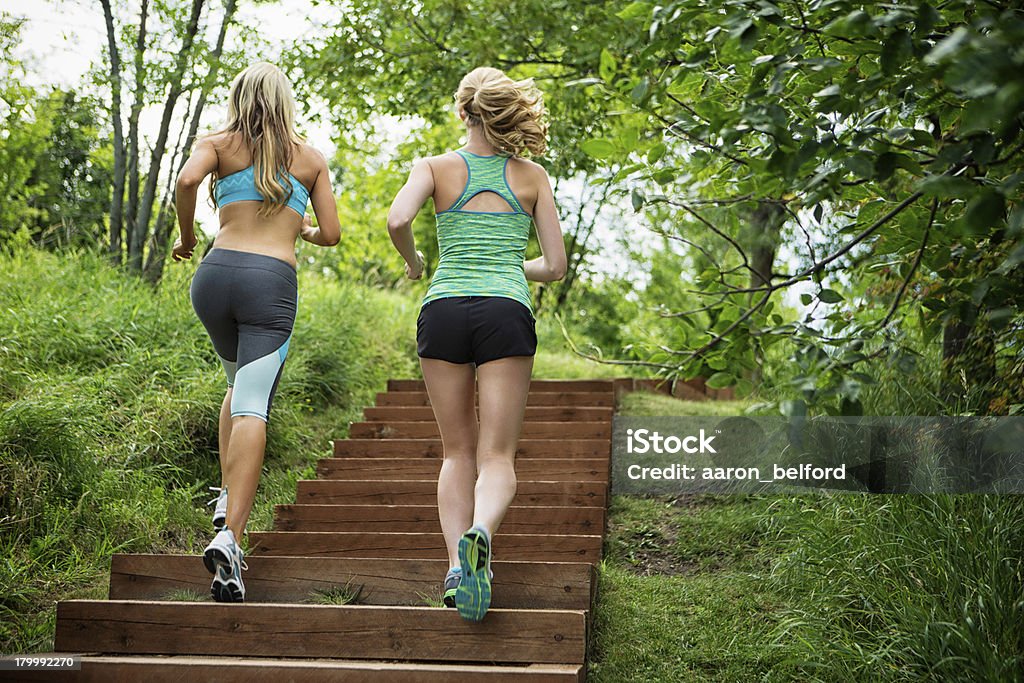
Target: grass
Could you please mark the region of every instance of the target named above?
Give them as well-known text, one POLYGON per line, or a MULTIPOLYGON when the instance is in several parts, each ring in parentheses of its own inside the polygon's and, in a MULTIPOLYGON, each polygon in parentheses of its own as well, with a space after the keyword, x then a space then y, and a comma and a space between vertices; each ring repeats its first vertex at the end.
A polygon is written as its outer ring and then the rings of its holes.
POLYGON ((677 399, 665 394, 641 391, 627 393, 621 396, 618 405, 618 414, 634 416, 723 416, 744 414, 753 404, 746 400, 720 401, 686 401, 677 399))
POLYGON ((364 587, 363 585, 354 585, 350 582, 344 585, 339 585, 324 589, 318 589, 311 592, 308 602, 313 604, 330 605, 345 605, 358 604, 361 598, 364 587))
MULTIPOLYGON (((562 333, 558 323, 553 316, 542 314, 535 325, 538 338, 538 350, 534 361, 533 376, 551 379, 594 379, 624 377, 631 374, 625 366, 604 364, 589 360, 573 353, 562 333)), ((580 339, 575 339, 576 343, 580 343, 580 339)))
MULTIPOLYGON (((207 486, 219 484, 216 414, 224 391, 224 378, 207 336, 192 312, 187 293, 193 265, 169 268, 165 282, 156 290, 109 267, 99 256, 57 256, 28 250, 1 257, 0 306, 0 554, 0 653, 26 653, 52 649, 54 603, 62 598, 106 596, 110 555, 120 552, 199 552, 210 536, 207 486)), ((315 460, 327 452, 330 437, 342 437, 390 376, 415 376, 415 302, 404 296, 334 282, 302 272, 296 330, 271 420, 264 470, 249 529, 268 529, 275 504, 294 501, 295 481, 313 476, 315 460)))
MULTIPOLYGON (((613 497, 595 621, 596 650, 591 672, 595 681, 1024 681, 1024 500, 1019 496, 882 496, 860 495, 778 496, 704 495, 673 498, 613 497)), ((619 412, 636 415, 719 415, 747 411, 745 402, 687 402, 656 394, 632 393, 622 398, 619 412)))
POLYGON ((165 601, 190 602, 212 602, 212 598, 209 592, 204 593, 197 590, 187 589, 176 589, 168 592, 161 598, 165 601))

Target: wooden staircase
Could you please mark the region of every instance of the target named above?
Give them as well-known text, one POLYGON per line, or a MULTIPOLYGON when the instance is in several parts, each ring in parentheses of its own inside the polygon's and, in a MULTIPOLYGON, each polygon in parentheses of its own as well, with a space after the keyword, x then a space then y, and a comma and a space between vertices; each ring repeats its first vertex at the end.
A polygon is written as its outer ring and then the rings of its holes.
POLYGON ((517 460, 518 494, 495 541, 493 606, 481 624, 467 623, 452 609, 437 608, 447 563, 436 508, 436 479, 443 451, 422 381, 392 379, 361 422, 351 425, 350 438, 335 441, 333 456, 318 462, 318 479, 298 482, 295 504, 276 506, 273 531, 250 533, 245 605, 166 600, 171 592, 187 589, 205 595, 211 579, 199 556, 115 555, 112 560, 109 600, 68 600, 57 604, 56 653, 85 653, 81 672, 17 674, 20 680, 155 681, 385 681, 390 682, 473 681, 585 681, 589 623, 596 587, 595 565, 601 558, 608 497, 611 425, 617 380, 533 380, 517 460), (346 595, 354 604, 310 604, 317 590, 346 595))

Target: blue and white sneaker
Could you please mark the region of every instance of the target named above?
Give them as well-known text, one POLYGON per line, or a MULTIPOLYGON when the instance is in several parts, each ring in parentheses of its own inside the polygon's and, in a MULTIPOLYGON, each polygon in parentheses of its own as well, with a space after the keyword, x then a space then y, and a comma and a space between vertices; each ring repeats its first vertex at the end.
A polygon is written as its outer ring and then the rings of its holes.
POLYGON ((226 520, 228 491, 226 487, 209 487, 210 490, 218 493, 217 497, 209 501, 207 505, 215 505, 212 521, 214 530, 219 532, 224 528, 226 520))
POLYGON ((248 569, 244 559, 244 554, 237 542, 231 529, 225 528, 218 533, 204 551, 204 565, 215 576, 211 585, 211 595, 216 602, 244 602, 245 590, 241 572, 248 569))
POLYGON ((462 576, 462 571, 460 567, 454 567, 449 569, 445 577, 443 595, 443 603, 445 607, 452 608, 456 607, 455 597, 457 589, 460 584, 462 576))
POLYGON ((455 601, 459 614, 465 619, 475 622, 481 621, 488 611, 491 601, 491 580, 493 575, 490 569, 491 557, 490 537, 487 531, 480 527, 473 527, 460 538, 458 549, 459 560, 463 575, 455 593, 455 601))

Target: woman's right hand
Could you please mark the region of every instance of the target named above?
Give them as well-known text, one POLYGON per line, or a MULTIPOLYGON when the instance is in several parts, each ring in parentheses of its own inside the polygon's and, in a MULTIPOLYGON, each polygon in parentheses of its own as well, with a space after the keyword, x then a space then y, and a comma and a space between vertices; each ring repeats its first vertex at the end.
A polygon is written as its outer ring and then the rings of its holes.
POLYGON ((172 261, 179 261, 191 259, 194 249, 197 244, 197 240, 193 239, 189 244, 185 244, 181 238, 179 238, 172 248, 172 261))
POLYGON ((406 276, 411 280, 416 280, 420 279, 423 273, 425 262, 425 257, 421 251, 417 250, 416 253, 416 262, 415 267, 411 266, 407 263, 406 266, 406 276))
POLYGON ((300 231, 300 236, 303 240, 313 244, 318 244, 316 240, 319 233, 319 228, 313 227, 311 218, 307 213, 303 217, 303 225, 300 231))

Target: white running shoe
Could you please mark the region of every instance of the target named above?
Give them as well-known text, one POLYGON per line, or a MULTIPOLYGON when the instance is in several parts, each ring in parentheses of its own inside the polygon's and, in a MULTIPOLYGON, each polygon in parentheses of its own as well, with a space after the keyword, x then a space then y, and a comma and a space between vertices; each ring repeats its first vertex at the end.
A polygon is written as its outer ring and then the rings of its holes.
POLYGON ((225 528, 218 533, 204 551, 204 565, 215 576, 211 585, 211 594, 216 602, 244 602, 245 590, 241 572, 248 569, 244 559, 244 554, 237 542, 231 529, 225 528))
POLYGON ((226 519, 227 507, 227 499, 228 491, 226 487, 209 487, 210 490, 218 493, 217 497, 209 501, 207 505, 215 505, 212 521, 214 530, 219 532, 224 528, 226 519))

